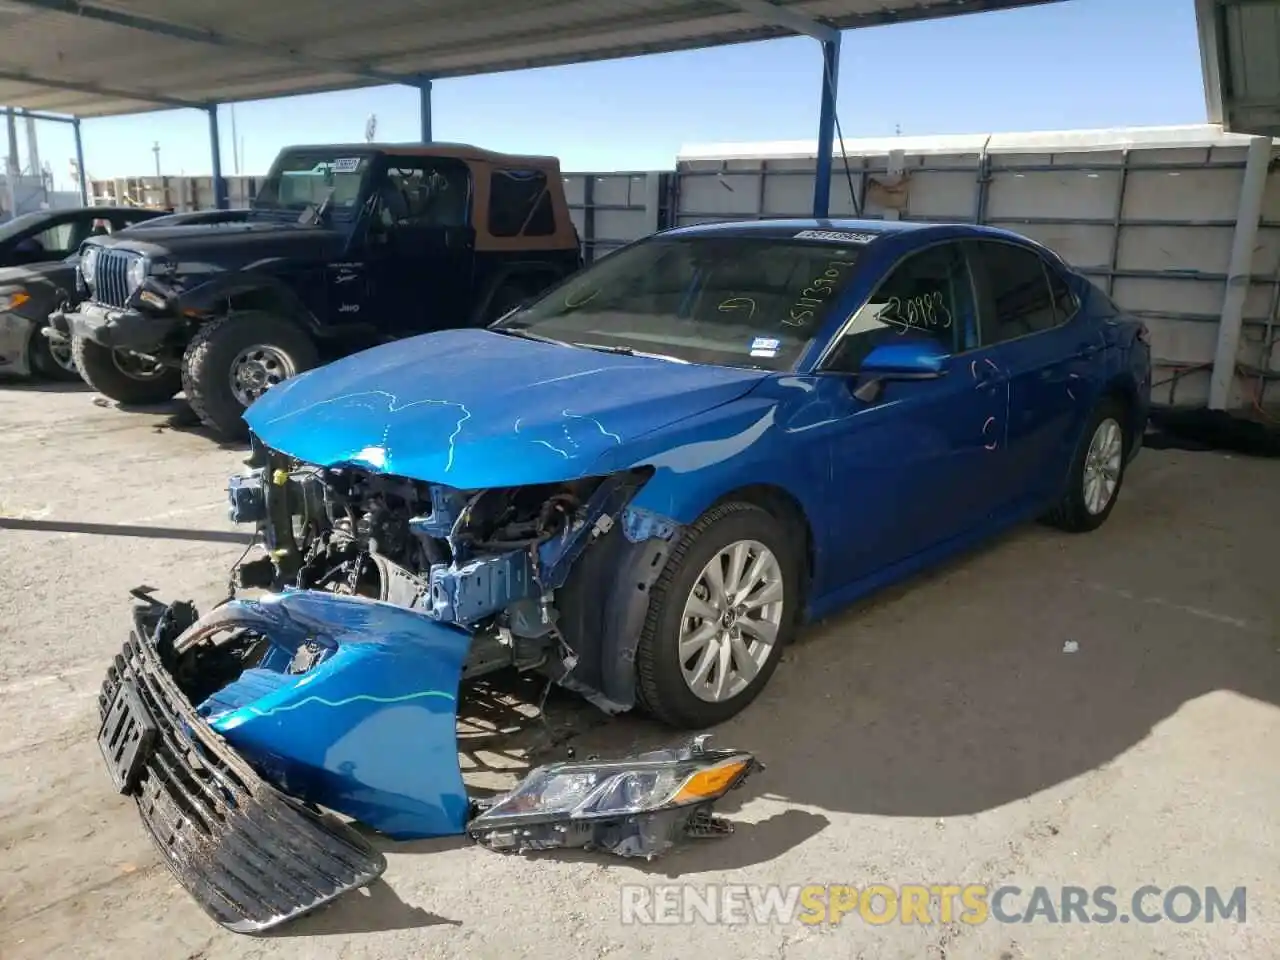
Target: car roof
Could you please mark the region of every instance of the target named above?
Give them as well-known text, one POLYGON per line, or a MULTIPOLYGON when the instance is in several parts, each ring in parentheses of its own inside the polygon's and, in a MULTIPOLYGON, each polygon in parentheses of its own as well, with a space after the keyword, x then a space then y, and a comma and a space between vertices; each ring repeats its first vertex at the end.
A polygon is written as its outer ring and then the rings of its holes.
POLYGON ((881 238, 900 237, 924 232, 941 233, 959 239, 969 236, 1008 239, 1029 243, 1027 238, 1003 229, 981 225, 964 223, 877 220, 848 218, 766 218, 747 221, 723 221, 682 226, 664 232, 663 236, 722 236, 767 237, 776 239, 839 240, 841 234, 856 235, 861 243, 873 242, 881 238))
POLYGON ((493 151, 467 144, 444 142, 424 143, 302 144, 285 146, 281 151, 317 151, 340 152, 361 155, 381 153, 394 156, 430 156, 501 165, 519 165, 559 168, 559 158, 550 156, 509 154, 493 151))

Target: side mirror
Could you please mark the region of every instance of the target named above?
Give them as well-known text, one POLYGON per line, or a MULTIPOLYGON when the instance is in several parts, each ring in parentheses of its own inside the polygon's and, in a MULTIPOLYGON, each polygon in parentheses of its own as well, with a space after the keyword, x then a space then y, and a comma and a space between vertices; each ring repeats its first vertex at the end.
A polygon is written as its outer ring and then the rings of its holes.
POLYGON ((951 354, 934 340, 919 340, 879 345, 871 350, 861 363, 859 373, 859 383, 853 395, 864 402, 875 402, 879 397, 886 381, 923 380, 934 379, 944 376, 946 372, 946 363, 951 354))

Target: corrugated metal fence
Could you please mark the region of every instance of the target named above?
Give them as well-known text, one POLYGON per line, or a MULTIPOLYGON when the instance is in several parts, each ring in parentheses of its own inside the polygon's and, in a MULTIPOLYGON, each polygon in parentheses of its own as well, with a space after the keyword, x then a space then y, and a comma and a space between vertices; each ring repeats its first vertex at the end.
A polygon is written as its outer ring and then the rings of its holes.
MULTIPOLYGON (((848 169, 838 154, 831 192, 833 216, 984 223, 1013 229, 1045 243, 1093 278, 1125 308, 1147 319, 1159 365, 1156 402, 1197 405, 1206 403, 1241 189, 1248 140, 1208 126, 1057 133, 845 141, 848 169)), ((683 151, 674 172, 566 173, 566 193, 588 260, 601 256, 632 240, 669 226, 714 220, 808 215, 813 188, 815 150, 811 143, 711 146, 683 151)), ((1237 386, 1241 402, 1261 404, 1280 364, 1280 173, 1272 162, 1245 303, 1237 386)), ((210 179, 174 177, 94 182, 94 197, 190 209, 212 204, 210 179)), ((250 203, 261 179, 227 178, 232 206, 250 203)))

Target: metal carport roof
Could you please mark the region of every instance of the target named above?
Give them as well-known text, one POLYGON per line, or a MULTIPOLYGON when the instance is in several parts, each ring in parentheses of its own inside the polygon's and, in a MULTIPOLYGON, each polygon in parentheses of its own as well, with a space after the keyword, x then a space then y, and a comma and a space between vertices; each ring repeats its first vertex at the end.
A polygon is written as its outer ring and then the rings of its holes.
POLYGON ((91 117, 390 83, 417 84, 419 77, 441 78, 758 40, 797 33, 790 19, 799 17, 847 28, 1031 5, 1051 0, 785 0, 773 6, 766 0, 381 0, 374 2, 319 0, 119 0, 101 3, 72 0, 0 0, 0 104, 43 111, 91 117))
POLYGON ((431 83, 433 79, 697 48, 801 34, 817 38, 823 49, 819 142, 821 162, 815 187, 814 213, 826 214, 839 56, 839 30, 1035 5, 1062 0, 379 0, 375 2, 324 0, 84 0, 0 0, 0 103, 46 115, 74 116, 79 155, 79 119, 181 106, 208 111, 213 149, 213 173, 220 207, 223 203, 216 104, 382 84, 408 84, 421 90, 422 140, 431 140, 431 83))
POLYGON ((1229 131, 1280 138, 1280 0, 1195 0, 1206 95, 1208 119, 1229 131))

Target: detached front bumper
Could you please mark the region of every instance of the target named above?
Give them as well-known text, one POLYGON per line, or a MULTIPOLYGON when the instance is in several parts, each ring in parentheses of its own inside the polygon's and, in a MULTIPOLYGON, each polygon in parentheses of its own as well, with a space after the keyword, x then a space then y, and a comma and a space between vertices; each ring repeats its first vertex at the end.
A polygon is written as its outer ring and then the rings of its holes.
POLYGON ((232 931, 247 933, 261 932, 310 911, 378 878, 386 869, 386 859, 345 823, 289 798, 264 781, 197 714, 165 670, 139 615, 135 615, 135 629, 108 671, 98 699, 103 723, 98 738, 109 772, 121 793, 134 798, 144 825, 175 877, 210 916, 232 931))
POLYGON ((87 301, 79 304, 75 310, 53 315, 51 321, 53 328, 60 333, 78 336, 108 348, 121 349, 142 353, 152 353, 161 347, 181 322, 177 318, 147 313, 131 308, 114 308, 87 301))

